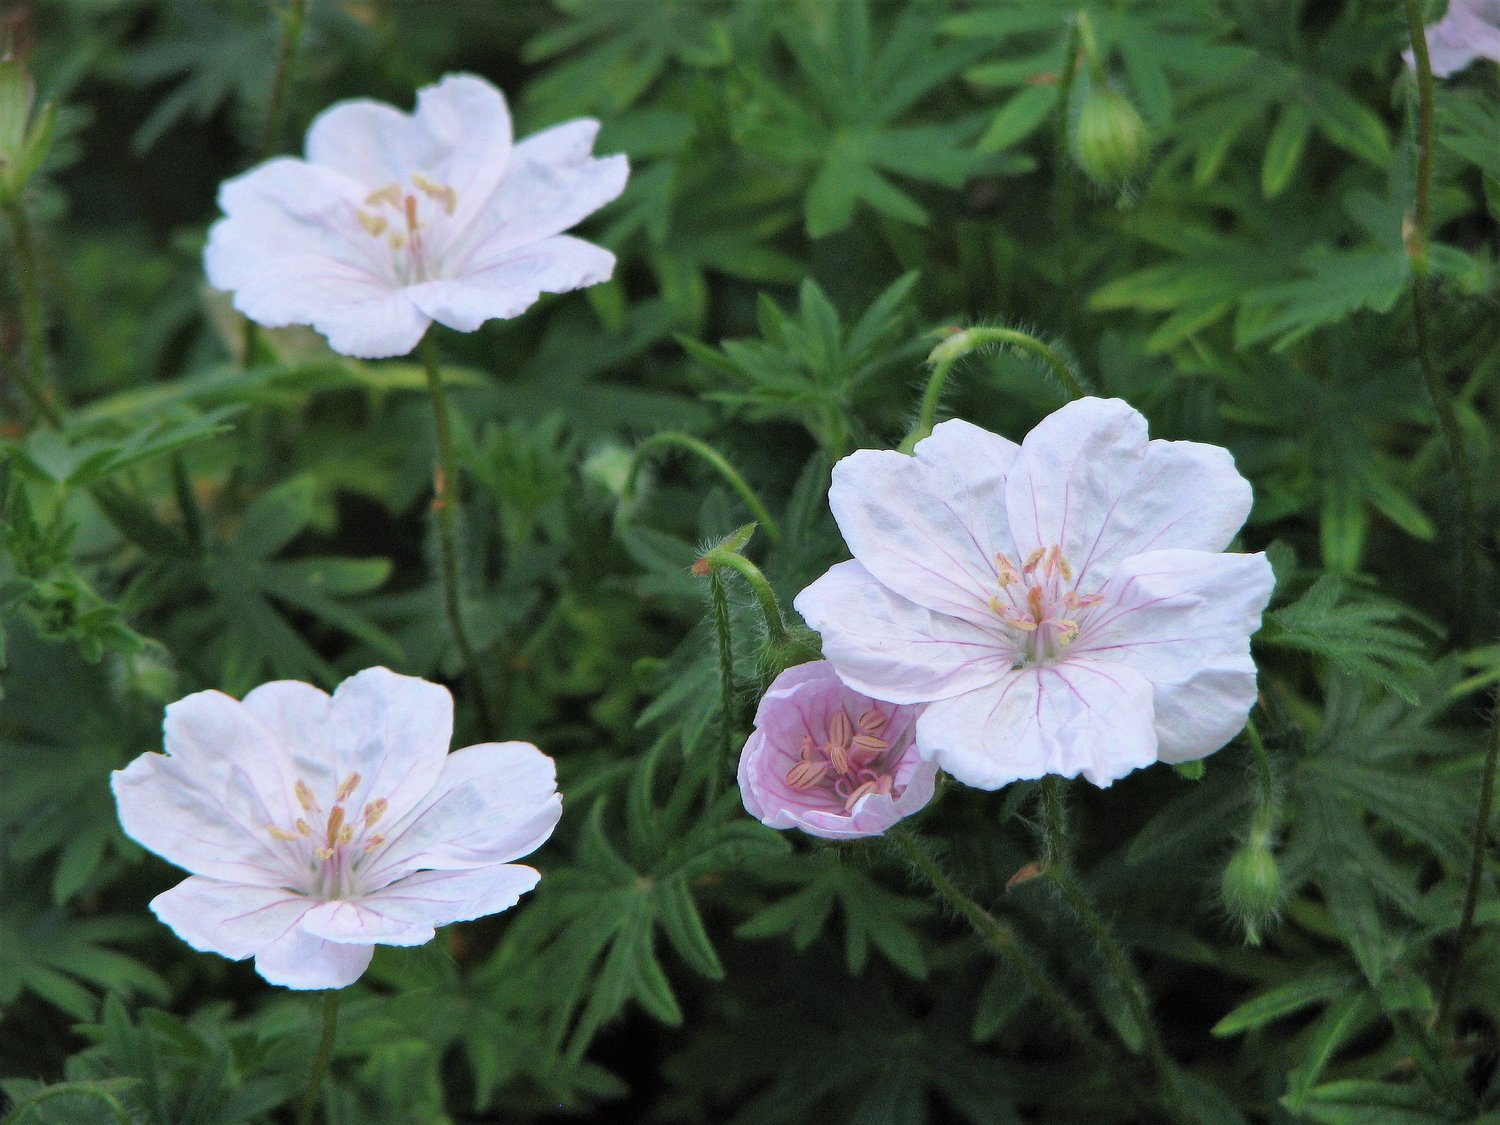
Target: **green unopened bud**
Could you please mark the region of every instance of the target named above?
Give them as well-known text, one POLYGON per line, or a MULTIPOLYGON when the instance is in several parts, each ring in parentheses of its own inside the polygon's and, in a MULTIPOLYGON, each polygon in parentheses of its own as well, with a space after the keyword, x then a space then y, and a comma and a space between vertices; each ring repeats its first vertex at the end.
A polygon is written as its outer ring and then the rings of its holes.
POLYGON ((32 111, 35 100, 35 87, 23 61, 7 54, 0 54, 0 202, 16 200, 27 181, 44 159, 50 146, 54 109, 49 105, 33 118, 32 111))
POLYGON ((1142 169, 1149 151, 1149 138, 1145 122, 1129 99, 1101 82, 1091 84, 1083 98, 1071 137, 1071 147, 1076 163, 1090 178, 1103 187, 1116 187, 1142 169))
POLYGON ((1234 853, 1224 871, 1221 882, 1221 893, 1226 907, 1238 920, 1245 931, 1246 941, 1252 945, 1259 945, 1261 929, 1275 918, 1281 899, 1281 877, 1275 856, 1265 841, 1252 839, 1234 853))
POLYGON ((635 457, 632 451, 620 445, 611 443, 596 450, 582 463, 581 472, 584 479, 598 487, 617 501, 626 501, 635 457))

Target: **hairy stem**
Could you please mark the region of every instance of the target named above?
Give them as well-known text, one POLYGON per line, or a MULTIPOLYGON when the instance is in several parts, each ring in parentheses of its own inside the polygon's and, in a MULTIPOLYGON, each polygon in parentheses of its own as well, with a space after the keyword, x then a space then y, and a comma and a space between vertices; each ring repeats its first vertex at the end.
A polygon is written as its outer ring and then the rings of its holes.
MULTIPOLYGON (((1413 50, 1417 83, 1417 169, 1414 212, 1404 241, 1412 270, 1413 314, 1417 337, 1419 365, 1436 411, 1440 430, 1457 486, 1460 526, 1460 598, 1471 599, 1476 595, 1479 549, 1473 479, 1450 388, 1437 370, 1433 358, 1428 297, 1430 256, 1429 239, 1434 102, 1432 70, 1419 0, 1403 0, 1413 50)), ((1467 642, 1468 622, 1460 613, 1454 633, 1462 648, 1467 642)))
POLYGON ((276 150, 283 121, 287 89, 291 85, 299 44, 305 25, 309 0, 290 0, 290 4, 281 15, 282 31, 276 65, 269 94, 266 116, 260 145, 262 160, 271 157, 276 150))
POLYGON ((455 537, 455 510, 457 503, 458 470, 453 447, 448 408, 435 344, 430 333, 424 336, 420 346, 430 396, 434 411, 436 445, 433 508, 436 515, 439 535, 444 606, 453 640, 464 664, 479 716, 482 735, 492 738, 495 730, 487 699, 484 680, 464 625, 460 600, 459 570, 455 537))
POLYGON ((727 567, 737 572, 746 580, 759 603, 766 626, 768 639, 773 645, 782 645, 790 642, 791 638, 779 602, 768 580, 758 566, 736 551, 726 550, 714 550, 705 555, 703 561, 712 573, 717 573, 719 567, 727 567))
POLYGON ((1269 756, 1257 726, 1252 719, 1247 719, 1246 731, 1256 764, 1259 789, 1259 800, 1252 824, 1252 833, 1267 842, 1275 826, 1276 808, 1275 783, 1269 756))
POLYGON ((720 785, 732 755, 732 718, 734 694, 732 637, 727 593, 721 573, 716 568, 709 573, 712 614, 717 640, 721 698, 721 711, 717 765, 711 774, 707 791, 707 800, 710 805, 717 798, 720 785))
POLYGON ((6 218, 11 230, 15 259, 15 269, 20 295, 23 347, 22 363, 14 371, 18 383, 35 413, 54 429, 60 428, 60 415, 48 397, 46 366, 45 314, 38 278, 38 266, 29 220, 22 203, 17 200, 5 206, 6 218))
POLYGON ((320 1036, 308 1081, 297 1118, 297 1125, 311 1125, 330 1058, 336 1031, 339 989, 328 989, 323 994, 320 1036))
POLYGON ((1459 972, 1465 949, 1470 938, 1482 884, 1488 847, 1488 825, 1492 811, 1498 758, 1500 754, 1500 688, 1497 688, 1492 705, 1492 715, 1484 762, 1464 905, 1452 953, 1446 970, 1434 1021, 1435 1026, 1441 1029, 1449 1014, 1455 993, 1459 972))
POLYGON ((1124 997, 1156 1073, 1163 1103, 1173 1117, 1181 1121, 1194 1120, 1183 1103, 1174 1078, 1172 1065, 1149 1009, 1144 985, 1128 955, 1095 907, 1072 869, 1063 802, 1058 778, 1049 776, 1042 781, 1044 834, 1046 863, 1043 874, 1052 881, 1102 953, 1124 997))
POLYGON ((773 543, 780 542, 780 530, 757 494, 728 460, 711 445, 689 434, 678 432, 662 432, 649 437, 637 448, 626 483, 626 496, 633 496, 638 477, 651 450, 666 447, 678 447, 694 454, 716 471, 742 499, 773 543))

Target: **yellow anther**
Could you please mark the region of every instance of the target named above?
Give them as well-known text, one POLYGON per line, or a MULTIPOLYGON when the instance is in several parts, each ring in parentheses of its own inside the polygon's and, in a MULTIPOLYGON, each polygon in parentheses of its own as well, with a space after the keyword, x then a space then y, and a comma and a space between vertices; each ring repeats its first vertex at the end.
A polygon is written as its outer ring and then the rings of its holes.
POLYGON ((853 726, 847 714, 841 710, 831 715, 828 721, 828 743, 830 750, 837 747, 846 749, 850 744, 853 732, 853 726))
POLYGON ((439 184, 419 172, 413 172, 411 178, 415 186, 430 198, 440 203, 445 213, 449 215, 453 214, 456 208, 457 197, 455 189, 448 185, 439 184))
POLYGON ((332 847, 321 847, 315 851, 316 858, 321 861, 326 861, 332 858, 334 851, 332 847))
POLYGON ((298 838, 295 833, 280 828, 272 823, 265 826, 267 832, 276 840, 285 841, 293 841, 298 838))
POLYGON ((868 733, 876 733, 887 724, 888 716, 878 710, 873 709, 862 714, 858 721, 859 728, 868 733))
POLYGON ((870 752, 881 753, 888 749, 890 745, 888 741, 871 734, 855 735, 852 741, 853 746, 870 752))
POLYGON ((1027 599, 1033 620, 1039 624, 1045 616, 1044 595, 1041 587, 1030 587, 1027 593, 1027 599))
POLYGON ((852 812, 853 807, 864 797, 877 791, 877 783, 873 781, 866 781, 849 794, 845 801, 845 812, 852 812))
POLYGON ((359 784, 362 779, 361 775, 356 772, 350 775, 339 788, 336 794, 336 801, 342 801, 347 800, 359 784))
POLYGON ((345 824, 340 830, 338 836, 338 843, 342 845, 346 845, 352 842, 354 832, 351 825, 345 824))
POLYGON ((1007 613, 1007 608, 997 596, 991 596, 988 600, 988 606, 992 612, 1001 617, 1005 617, 1007 613))
POLYGON ((364 846, 363 850, 367 853, 374 850, 384 844, 386 838, 382 835, 376 834, 370 838, 364 846))
POLYGON ((997 569, 997 580, 1002 589, 1017 581, 1020 577, 1013 564, 1004 553, 996 553, 995 558, 997 569))
POLYGON ((1022 572, 1029 575, 1035 570, 1038 564, 1042 559, 1045 553, 1044 549, 1039 547, 1033 550, 1027 557, 1022 568, 1022 572))
POLYGON ((1072 581, 1073 577, 1073 573, 1068 560, 1059 553, 1058 557, 1058 569, 1064 581, 1072 581))
POLYGON ((335 805, 329 815, 326 827, 326 842, 330 847, 334 845, 339 836, 345 820, 345 812, 342 805, 335 805))
POLYGON ((400 186, 393 182, 369 194, 365 201, 366 206, 374 206, 384 203, 396 209, 400 209, 402 197, 400 186))
POLYGON ((357 210, 356 216, 363 229, 372 237, 379 237, 388 228, 388 221, 384 216, 371 214, 363 210, 357 210))
POLYGON ((363 815, 366 828, 373 827, 383 816, 388 806, 388 800, 382 797, 365 805, 363 815))
POLYGON ((1063 645, 1070 644, 1077 639, 1080 631, 1076 622, 1064 619, 1057 622, 1057 626, 1060 630, 1058 640, 1063 645))
POLYGON ((304 819, 298 818, 295 822, 295 827, 299 835, 303 837, 309 837, 313 834, 310 826, 304 819))
POLYGON ((404 248, 406 241, 403 235, 393 232, 388 237, 388 243, 392 251, 398 252, 404 248))
POLYGON ((305 782, 299 779, 294 785, 294 793, 301 807, 306 811, 311 811, 317 807, 317 803, 310 789, 305 782))
POLYGON ((837 772, 841 774, 846 774, 850 771, 851 765, 847 746, 834 746, 830 745, 828 749, 830 761, 837 772))
POLYGON ((1037 627, 1037 622, 1020 618, 1013 615, 1002 615, 1002 621, 1007 625, 1025 632, 1031 632, 1035 631, 1037 627))

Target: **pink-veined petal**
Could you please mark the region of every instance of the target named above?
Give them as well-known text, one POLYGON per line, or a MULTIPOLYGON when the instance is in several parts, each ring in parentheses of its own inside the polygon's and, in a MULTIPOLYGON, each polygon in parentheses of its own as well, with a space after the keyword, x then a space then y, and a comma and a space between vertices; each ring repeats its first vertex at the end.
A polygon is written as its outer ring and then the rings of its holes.
POLYGON ((416 112, 410 116, 382 103, 360 99, 339 103, 319 114, 309 129, 305 150, 308 162, 334 169, 372 190, 394 182, 404 186, 414 171, 455 189, 460 202, 486 197, 507 170, 512 144, 511 120, 503 95, 490 83, 473 75, 450 75, 418 92, 416 112))
POLYGON ((256 952, 255 968, 262 977, 272 984, 299 990, 320 990, 346 987, 358 980, 370 963, 374 950, 373 946, 331 942, 308 933, 299 925, 291 928, 281 939, 256 952))
POLYGON ((1125 560, 1100 592, 1104 598, 1069 657, 1121 661, 1153 682, 1160 758, 1175 762, 1201 757, 1221 747, 1242 728, 1255 698, 1255 667, 1250 655, 1249 638, 1259 627, 1274 586, 1274 576, 1264 554, 1221 554, 1183 550, 1151 551, 1125 560))
POLYGON ((915 447, 914 457, 887 450, 860 450, 840 461, 834 468, 828 502, 852 553, 877 581, 918 606, 983 626, 993 618, 987 602, 998 593, 996 555, 1004 553, 1018 566, 1006 508, 1006 480, 1020 448, 1008 440, 960 420, 945 421, 915 447))
POLYGON ((459 273, 472 273, 511 256, 517 249, 562 233, 621 194, 628 176, 628 160, 623 156, 593 158, 590 151, 599 126, 595 120, 578 120, 563 124, 526 139, 516 146, 509 168, 490 198, 481 201, 462 236, 446 250, 459 273))
POLYGON ((614 254, 590 243, 568 236, 554 236, 516 248, 503 256, 481 262, 463 270, 461 277, 425 282, 411 287, 406 291, 413 304, 427 316, 459 331, 473 331, 487 320, 513 318, 531 306, 544 293, 560 293, 608 281, 616 264, 614 254))
POLYGON ((387 842, 360 877, 365 885, 376 888, 421 868, 469 868, 499 864, 527 855, 547 840, 561 816, 561 797, 556 791, 555 763, 530 743, 512 742, 471 746, 449 755, 438 778, 425 798, 402 823, 394 823, 387 831, 387 842))
POLYGON ((857 838, 882 834, 898 821, 920 810, 930 801, 934 793, 938 768, 936 763, 917 761, 910 770, 900 797, 878 794, 866 795, 855 805, 850 815, 842 816, 820 809, 810 810, 803 815, 797 827, 811 834, 832 839, 857 838))
POLYGON ((929 611, 888 590, 856 560, 836 565, 798 595, 793 604, 810 626, 822 635, 824 654, 847 685, 874 698, 909 704, 951 697, 995 682, 1015 664, 1016 648, 1007 638, 958 618, 929 611))
POLYGON ((313 901, 277 887, 240 884, 193 876, 155 897, 149 905, 155 915, 195 950, 217 954, 235 960, 244 959, 280 940, 307 912, 313 901))
POLYGON ((918 742, 923 753, 964 784, 991 791, 1017 780, 1056 774, 1066 777, 1081 776, 1101 787, 1157 760, 1157 740, 1153 723, 1152 684, 1124 665, 1071 659, 1059 665, 1020 668, 986 688, 931 704, 917 721, 918 742))
POLYGON ((368 299, 328 306, 317 311, 311 321, 312 327, 326 338, 330 347, 338 353, 357 358, 385 358, 409 354, 421 340, 432 320, 418 310, 405 290, 372 290, 368 299))
POLYGON ((522 895, 534 888, 541 876, 535 869, 520 865, 500 864, 460 871, 425 871, 416 873, 356 901, 326 903, 310 912, 303 924, 308 931, 335 942, 417 945, 433 938, 436 927, 498 913, 514 905, 522 895))

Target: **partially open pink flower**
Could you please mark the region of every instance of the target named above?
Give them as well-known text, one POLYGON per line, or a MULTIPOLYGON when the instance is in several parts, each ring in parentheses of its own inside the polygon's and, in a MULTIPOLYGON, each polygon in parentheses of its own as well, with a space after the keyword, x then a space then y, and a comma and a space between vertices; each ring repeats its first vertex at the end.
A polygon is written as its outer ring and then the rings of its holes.
POLYGON ((795 607, 823 637, 825 656, 853 689, 902 704, 928 703, 916 725, 920 751, 964 783, 987 789, 1046 774, 1081 775, 1101 786, 1155 761, 1180 762, 1201 757, 1223 746, 1242 728, 1257 689, 1248 645, 1273 588, 1272 570, 1263 555, 1221 554, 1251 509, 1251 489, 1222 448, 1190 442, 1147 441, 1145 418, 1121 401, 1090 398, 1071 403, 1042 421, 1019 445, 960 420, 944 422, 908 456, 893 451, 858 451, 835 466, 829 502, 855 560, 837 565, 798 596, 795 607))
POLYGON ((770 827, 782 829, 795 827, 823 838, 848 838, 877 835, 927 804, 934 792, 936 766, 921 759, 914 742, 918 708, 876 701, 845 686, 825 660, 791 667, 777 677, 759 704, 753 732, 740 755, 738 778, 746 810, 770 827))
POLYGON ((375 944, 420 945, 434 937, 435 927, 505 910, 539 881, 538 871, 509 862, 534 850, 549 837, 562 812, 552 760, 528 743, 481 744, 449 754, 453 701, 444 687, 374 667, 345 680, 331 697, 304 682, 280 681, 259 686, 240 701, 216 691, 198 692, 166 708, 165 754, 145 753, 111 778, 122 824, 130 837, 193 875, 150 903, 158 918, 196 949, 238 960, 254 955, 259 974, 275 984, 301 989, 341 988, 355 981, 369 964, 375 944))
POLYGON ((306 159, 275 158, 222 185, 218 201, 226 216, 211 228, 204 260, 211 285, 232 292, 236 309, 268 328, 309 323, 341 354, 379 358, 409 353, 434 320, 460 331, 474 331, 487 319, 515 317, 546 292, 563 292, 608 280, 616 260, 610 252, 562 233, 622 192, 628 167, 623 155, 595 160, 590 154, 599 123, 585 118, 558 125, 513 145, 510 117, 501 91, 474 75, 451 75, 419 92, 414 116, 370 100, 343 101, 317 116, 306 135, 306 159))
MULTIPOLYGON (((1428 26, 1425 30, 1432 72, 1436 77, 1447 77, 1463 69, 1479 58, 1500 62, 1500 0, 1450 0, 1446 14, 1436 23, 1428 26)), ((1402 54, 1409 67, 1415 67, 1414 52, 1410 48, 1402 54)))

